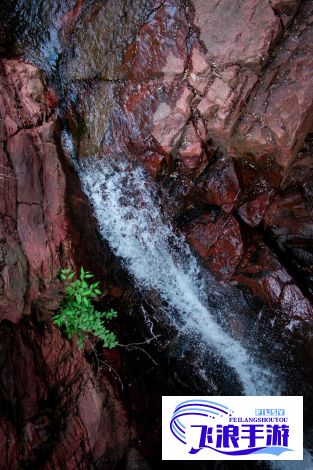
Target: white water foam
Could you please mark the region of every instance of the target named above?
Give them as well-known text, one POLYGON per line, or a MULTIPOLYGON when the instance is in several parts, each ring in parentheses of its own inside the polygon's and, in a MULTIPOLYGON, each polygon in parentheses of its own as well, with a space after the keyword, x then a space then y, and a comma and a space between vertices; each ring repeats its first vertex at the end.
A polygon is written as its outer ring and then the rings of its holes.
POLYGON ((273 376, 270 370, 259 366, 244 347, 227 333, 223 329, 215 320, 205 301, 210 290, 216 294, 220 291, 220 301, 223 305, 223 291, 212 278, 209 286, 203 279, 198 262, 183 239, 175 234, 170 224, 164 221, 152 185, 142 169, 129 167, 129 164, 114 162, 114 165, 105 160, 98 161, 91 159, 78 169, 84 190, 92 203, 102 236, 110 245, 115 254, 122 259, 140 289, 145 290, 156 290, 165 302, 165 310, 169 321, 184 334, 201 338, 201 344, 211 347, 237 374, 246 395, 269 395, 274 393, 273 376))

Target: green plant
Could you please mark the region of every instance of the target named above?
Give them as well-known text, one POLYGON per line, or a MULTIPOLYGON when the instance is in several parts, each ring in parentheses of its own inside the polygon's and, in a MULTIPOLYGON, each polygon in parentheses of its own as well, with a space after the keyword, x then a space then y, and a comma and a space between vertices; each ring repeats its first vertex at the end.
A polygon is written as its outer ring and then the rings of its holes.
POLYGON ((106 328, 102 322, 109 320, 117 316, 117 312, 113 310, 102 312, 97 311, 92 304, 92 300, 102 293, 98 286, 100 282, 90 283, 86 281, 94 276, 81 266, 79 277, 69 268, 61 270, 60 277, 66 284, 66 295, 61 306, 60 312, 52 317, 53 323, 60 327, 64 326, 67 334, 70 339, 77 334, 78 345, 79 349, 83 347, 86 333, 92 333, 103 341, 104 347, 111 348, 115 347, 117 343, 115 334, 106 328))

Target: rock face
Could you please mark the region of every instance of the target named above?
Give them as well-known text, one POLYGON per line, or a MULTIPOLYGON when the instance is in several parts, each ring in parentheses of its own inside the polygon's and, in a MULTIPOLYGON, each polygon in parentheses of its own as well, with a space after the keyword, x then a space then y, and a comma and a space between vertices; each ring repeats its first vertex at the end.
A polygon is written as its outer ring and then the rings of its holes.
POLYGON ((0 414, 0 467, 14 469, 25 467, 52 469, 101 468, 114 468, 127 454, 130 439, 128 419, 111 377, 100 371, 97 376, 81 351, 71 344, 49 320, 50 314, 59 307, 64 292, 58 276, 61 267, 79 263, 90 267, 100 275, 105 276, 106 255, 104 248, 98 239, 88 205, 79 187, 77 178, 61 153, 56 108, 58 101, 53 91, 47 87, 42 75, 35 66, 17 60, 2 60, 0 67, 0 258, 1 319, 0 332, 1 363, 0 368, 1 407, 0 414))
MULTIPOLYGON (((205 265, 219 280, 245 287, 292 324, 311 324, 313 318, 312 293, 313 140, 313 4, 311 0, 222 0, 211 2, 203 0, 69 1, 63 13, 63 1, 53 2, 49 0, 31 11, 31 37, 40 37, 41 49, 31 38, 30 46, 53 77, 58 76, 66 124, 72 133, 79 160, 96 154, 102 158, 118 158, 120 153, 143 166, 170 200, 171 215, 205 265)), ((82 264, 102 276, 106 275, 109 257, 98 239, 95 225, 73 169, 61 150, 57 110, 61 103, 36 67, 20 60, 3 59, 0 66, 0 314, 1 355, 0 460, 1 468, 19 468, 19 461, 27 468, 114 468, 125 463, 130 469, 146 467, 136 449, 128 452, 132 435, 124 408, 110 378, 104 374, 98 378, 83 354, 74 350, 48 320, 62 299, 62 287, 57 276, 62 266, 82 264)), ((4 33, 0 29, 0 55, 5 53, 4 33)))
POLYGON ((189 226, 186 232, 188 241, 193 245, 200 255, 206 262, 207 266, 215 273, 218 278, 228 281, 238 265, 243 253, 243 247, 239 225, 233 216, 216 212, 218 211, 214 210, 205 214, 199 219, 195 219, 189 226))
MULTIPOLYGON (((253 161, 267 172, 267 166, 278 166, 277 170, 271 169, 270 171, 279 175, 287 175, 291 162, 303 144, 306 136, 312 128, 312 76, 311 71, 313 66, 312 53, 312 37, 313 33, 312 22, 313 7, 312 2, 305 2, 301 11, 288 32, 283 39, 266 70, 262 76, 262 80, 255 89, 253 95, 246 108, 242 120, 238 126, 232 140, 236 150, 245 155, 250 155, 253 161)), ((268 177, 273 179, 273 175, 268 177)))
POLYGON ((55 128, 55 121, 53 110, 57 103, 57 99, 45 85, 38 70, 34 66, 21 62, 4 60, 2 64, 1 85, 0 127, 1 143, 0 151, 1 179, 1 216, 3 221, 1 225, 1 284, 2 296, 0 308, 1 317, 17 323, 22 314, 29 312, 34 303, 41 303, 44 308, 57 307, 60 291, 60 286, 57 280, 58 273, 68 252, 69 238, 67 230, 67 219, 65 207, 65 176, 58 158, 53 135, 55 128))
POLYGON ((234 65, 235 64, 252 70, 259 71, 263 63, 267 61, 269 54, 269 49, 277 37, 281 30, 280 20, 276 17, 270 2, 260 2, 247 0, 243 0, 238 4, 229 0, 223 0, 219 2, 207 2, 204 0, 193 0, 194 14, 194 23, 199 28, 201 41, 205 46, 208 52, 207 57, 214 67, 234 65))
POLYGON ((15 328, 7 323, 0 328, 1 344, 1 400, 5 407, 2 411, 0 430, 2 448, 0 458, 1 467, 16 469, 26 466, 49 469, 100 468, 114 468, 119 460, 124 456, 129 438, 129 432, 125 410, 116 395, 116 391, 110 383, 110 378, 102 374, 97 378, 82 354, 65 339, 57 328, 44 326, 23 321, 15 328))
POLYGON ((141 15, 136 9, 128 27, 112 23, 110 31, 118 37, 133 29, 114 53, 118 60, 97 60, 96 69, 86 54, 82 57, 78 43, 86 17, 95 31, 96 42, 88 33, 82 51, 93 48, 92 57, 99 57, 104 39, 101 28, 107 5, 99 5, 88 10, 78 22, 79 27, 70 38, 72 53, 63 58, 68 81, 72 82, 71 70, 79 70, 77 77, 85 80, 71 84, 77 97, 73 117, 69 121, 76 136, 80 159, 95 154, 117 158, 122 153, 143 164, 149 173, 166 187, 170 178, 171 193, 176 196, 176 215, 190 222, 183 227, 191 244, 218 278, 250 287, 252 291, 273 306, 297 316, 300 308, 304 318, 312 319, 311 293, 310 216, 312 209, 310 183, 311 172, 310 161, 312 149, 309 134, 313 127, 312 59, 313 9, 311 1, 239 1, 223 0, 216 2, 194 0, 185 5, 180 1, 168 0, 161 3, 145 2, 141 15), (92 112, 86 112, 86 105, 93 102, 92 112), (78 67, 77 56, 84 62, 78 67))

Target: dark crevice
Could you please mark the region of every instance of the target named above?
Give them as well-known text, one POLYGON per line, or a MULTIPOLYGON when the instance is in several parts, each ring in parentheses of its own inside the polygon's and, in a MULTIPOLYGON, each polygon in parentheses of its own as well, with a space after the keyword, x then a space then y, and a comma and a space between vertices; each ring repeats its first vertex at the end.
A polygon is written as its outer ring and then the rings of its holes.
POLYGON ((304 280, 302 270, 299 270, 295 264, 294 255, 275 238, 269 228, 262 233, 264 242, 277 257, 282 266, 286 269, 287 272, 295 282, 297 286, 304 296, 312 302, 313 302, 313 292, 304 280))

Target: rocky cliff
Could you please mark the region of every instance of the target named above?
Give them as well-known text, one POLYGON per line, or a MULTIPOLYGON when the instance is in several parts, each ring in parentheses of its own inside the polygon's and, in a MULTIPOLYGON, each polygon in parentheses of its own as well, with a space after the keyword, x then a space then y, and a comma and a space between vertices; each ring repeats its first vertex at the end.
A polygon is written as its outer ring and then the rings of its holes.
POLYGON ((120 21, 122 7, 96 4, 78 20, 71 37, 69 51, 63 56, 62 73, 76 99, 75 103, 76 119, 69 121, 76 133, 79 159, 96 154, 113 157, 123 152, 143 165, 176 201, 172 208, 172 217, 184 222, 182 228, 191 244, 219 279, 247 286, 257 295, 274 307, 287 312, 291 317, 312 320, 311 292, 312 266, 310 218, 312 213, 311 183, 312 169, 311 161, 312 149, 311 135, 313 119, 312 57, 312 2, 288 0, 279 2, 233 1, 208 2, 199 0, 188 3, 176 1, 145 2, 145 8, 135 2, 129 7, 129 15, 120 21), (102 34, 109 29, 120 47, 113 48, 102 34))
POLYGON ((61 152, 56 108, 58 100, 53 91, 47 87, 41 72, 34 66, 18 60, 1 60, 0 146, 1 262, 1 294, 0 309, 2 322, 0 327, 1 343, 0 389, 1 393, 0 467, 4 469, 31 468, 92 468, 96 465, 112 469, 124 455, 129 446, 130 433, 125 410, 120 400, 111 374, 97 374, 82 352, 70 343, 50 321, 51 313, 57 309, 64 292, 58 276, 61 266, 78 263, 90 265, 100 275, 105 275, 106 255, 97 235, 88 205, 78 186, 77 180, 66 166, 61 152))
MULTIPOLYGON (((0 102, 0 311, 1 322, 0 422, 0 468, 88 469, 93 468, 147 468, 132 444, 134 435, 124 401, 110 373, 97 374, 86 353, 79 352, 51 323, 50 316, 59 306, 64 291, 57 274, 62 266, 86 266, 106 282, 107 293, 118 296, 128 287, 116 285, 112 266, 116 262, 106 246, 100 241, 90 207, 80 188, 79 180, 61 144, 61 130, 65 125, 74 137, 75 151, 80 160, 96 155, 100 158, 117 158, 121 154, 143 166, 161 190, 169 213, 178 231, 183 233, 204 264, 220 281, 244 288, 274 310, 283 322, 311 328, 313 316, 312 299, 313 253, 312 249, 313 177, 313 3, 309 0, 227 0, 213 1, 153 0, 137 1, 120 0, 103 2, 53 2, 58 19, 52 26, 48 19, 51 2, 43 2, 36 29, 30 31, 46 42, 42 32, 53 31, 58 37, 52 75, 39 71, 48 56, 18 30, 22 41, 13 32, 9 42, 1 29, 0 102), (25 59, 30 49, 35 50, 36 66, 25 59)), ((6 2, 18 18, 22 11, 6 2)))

